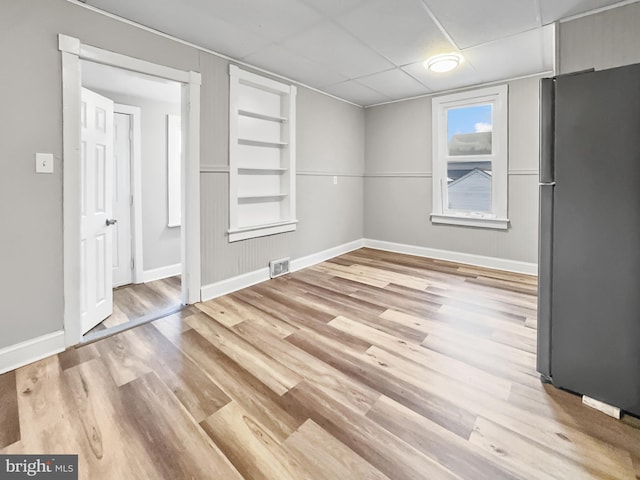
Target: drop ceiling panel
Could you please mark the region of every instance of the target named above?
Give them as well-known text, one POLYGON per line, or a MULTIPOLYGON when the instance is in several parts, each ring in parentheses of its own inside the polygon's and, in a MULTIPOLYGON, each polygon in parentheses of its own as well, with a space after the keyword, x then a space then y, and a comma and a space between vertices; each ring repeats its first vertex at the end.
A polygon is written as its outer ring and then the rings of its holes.
POLYGON ((224 0, 180 0, 179 4, 190 6, 197 11, 223 20, 230 24, 252 32, 274 41, 280 40, 321 21, 324 17, 316 11, 298 0, 244 0, 240 1, 224 0))
POLYGON ((616 0, 492 0, 485 2, 473 0, 130 0, 86 0, 88 4, 195 44, 315 87, 359 104, 366 105, 423 93, 419 83, 426 91, 442 91, 551 70, 553 61, 553 28, 541 26, 562 18, 620 2, 616 0), (428 56, 456 49, 462 50, 467 59, 459 68, 447 74, 439 75, 426 71, 421 64, 428 56), (452 39, 457 45, 450 45, 448 39, 452 39))
POLYGON ((470 64, 468 62, 464 62, 451 72, 441 73, 429 72, 424 66, 422 61, 402 68, 407 73, 419 81, 432 91, 440 91, 453 89, 477 84, 481 83, 481 79, 470 64))
POLYGON ((357 82, 383 94, 392 99, 399 99, 411 97, 427 93, 429 93, 429 89, 400 69, 395 69, 379 73, 364 77, 358 78, 357 82))
POLYGON ((465 48, 531 29, 540 26, 537 0, 493 0, 489 1, 467 0, 424 0, 443 26, 460 48, 465 48))
POLYGON ((281 43, 285 48, 320 64, 330 67, 335 71, 349 78, 354 78, 389 69, 393 67, 391 63, 332 22, 327 21, 290 38, 281 43))
POLYGON ((396 0, 392 2, 385 0, 370 0, 344 15, 339 17, 335 20, 348 31, 387 58, 397 66, 401 66, 423 60, 434 54, 450 51, 454 49, 428 14, 421 0, 396 0))
POLYGON ((467 49, 463 51, 466 60, 475 70, 483 82, 501 80, 540 72, 551 69, 551 65, 544 65, 543 49, 544 39, 541 29, 537 29, 467 49))
POLYGON ((241 59, 248 63, 280 74, 303 83, 320 88, 330 84, 335 84, 347 80, 347 78, 333 71, 326 67, 313 62, 295 53, 289 51, 278 45, 273 45, 241 59))
POLYGON ((302 0, 303 2, 317 11, 327 16, 332 17, 352 9, 359 4, 360 4, 368 0, 302 0))
POLYGON ((599 8, 614 4, 619 2, 619 0, 565 0, 561 1, 555 0, 540 0, 541 6, 543 24, 547 24, 556 20, 582 13, 599 8))
POLYGON ((347 99, 359 105, 366 106, 391 100, 391 98, 386 96, 379 92, 377 92, 372 89, 353 80, 349 80, 338 84, 326 87, 323 90, 340 98, 347 99))
POLYGON ((235 58, 240 58, 258 49, 271 41, 265 37, 249 31, 239 26, 232 25, 216 16, 212 11, 194 8, 190 5, 178 3, 174 0, 138 0, 134 2, 121 0, 89 0, 90 5, 195 44, 235 58))

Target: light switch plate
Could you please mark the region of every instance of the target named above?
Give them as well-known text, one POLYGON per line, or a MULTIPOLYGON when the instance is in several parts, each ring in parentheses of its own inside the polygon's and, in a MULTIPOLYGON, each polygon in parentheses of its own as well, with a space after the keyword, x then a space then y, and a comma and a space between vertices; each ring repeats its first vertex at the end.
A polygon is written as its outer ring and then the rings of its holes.
POLYGON ((35 167, 36 173, 54 173, 54 159, 53 154, 49 153, 35 153, 35 167))

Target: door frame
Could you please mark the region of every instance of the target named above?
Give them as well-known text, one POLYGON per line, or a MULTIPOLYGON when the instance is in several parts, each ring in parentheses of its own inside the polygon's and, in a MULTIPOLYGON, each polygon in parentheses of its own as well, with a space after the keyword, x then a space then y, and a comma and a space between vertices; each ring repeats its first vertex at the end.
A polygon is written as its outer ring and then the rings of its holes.
POLYGON ((59 33, 58 44, 62 59, 63 152, 63 229, 64 295, 64 320, 65 342, 66 347, 78 344, 82 340, 81 323, 81 299, 80 294, 81 280, 80 257, 80 156, 81 136, 80 119, 81 59, 130 70, 176 81, 182 83, 182 130, 183 146, 181 171, 182 175, 182 227, 181 231, 182 291, 182 303, 191 304, 200 301, 201 278, 200 273, 200 193, 199 176, 200 154, 200 95, 201 73, 175 69, 81 43, 79 39, 59 33))
POLYGON ((142 181, 141 158, 141 111, 140 107, 132 106, 118 103, 114 103, 114 113, 125 114, 131 116, 131 127, 132 137, 131 139, 130 190, 133 197, 133 206, 131 210, 131 234, 133 241, 132 248, 132 252, 134 263, 134 268, 132 272, 132 283, 136 284, 143 283, 143 237, 142 214, 142 181))

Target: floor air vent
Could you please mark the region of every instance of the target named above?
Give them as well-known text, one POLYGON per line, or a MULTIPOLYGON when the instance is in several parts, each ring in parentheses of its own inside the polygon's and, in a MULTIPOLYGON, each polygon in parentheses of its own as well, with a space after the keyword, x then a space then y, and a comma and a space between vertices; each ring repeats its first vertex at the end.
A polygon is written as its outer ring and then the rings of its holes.
POLYGON ((283 259, 275 260, 269 262, 270 277, 273 278, 289 273, 289 258, 285 258, 283 259))

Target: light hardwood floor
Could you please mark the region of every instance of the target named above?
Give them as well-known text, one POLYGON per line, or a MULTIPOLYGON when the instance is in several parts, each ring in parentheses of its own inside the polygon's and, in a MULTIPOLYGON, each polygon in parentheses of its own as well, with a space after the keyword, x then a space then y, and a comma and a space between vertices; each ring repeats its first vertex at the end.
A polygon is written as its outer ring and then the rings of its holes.
POLYGON ((124 325, 135 321, 143 317, 152 317, 172 307, 179 307, 181 303, 181 278, 179 275, 147 283, 127 285, 113 289, 113 314, 88 332, 90 335, 107 329, 124 325))
POLYGON ((187 309, 174 315, 0 376, 0 453, 78 453, 82 479, 331 479, 564 479, 640 479, 640 431, 637 419, 628 416, 619 422, 581 405, 579 397, 541 384, 535 371, 536 278, 391 253, 362 249, 310 268, 187 309))

